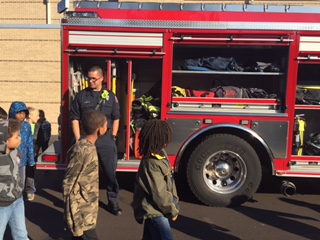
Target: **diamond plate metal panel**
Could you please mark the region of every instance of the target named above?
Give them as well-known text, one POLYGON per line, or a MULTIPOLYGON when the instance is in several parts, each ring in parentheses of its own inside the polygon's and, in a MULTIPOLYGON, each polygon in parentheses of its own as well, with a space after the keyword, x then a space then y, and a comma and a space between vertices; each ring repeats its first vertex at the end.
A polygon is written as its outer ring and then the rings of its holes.
POLYGON ((200 21, 196 22, 182 21, 165 21, 143 20, 111 20, 80 18, 69 18, 67 23, 63 23, 62 26, 82 26, 105 27, 121 27, 144 28, 161 28, 184 29, 193 29, 230 30, 289 30, 320 31, 320 23, 288 23, 266 22, 255 23, 251 22, 214 22, 200 21))
POLYGON ((320 7, 316 6, 299 6, 297 5, 293 6, 287 5, 249 4, 225 4, 203 3, 147 3, 125 2, 116 2, 94 1, 73 1, 74 8, 89 9, 111 9, 134 10, 171 10, 202 11, 209 11, 242 12, 276 12, 307 13, 320 13, 320 7))

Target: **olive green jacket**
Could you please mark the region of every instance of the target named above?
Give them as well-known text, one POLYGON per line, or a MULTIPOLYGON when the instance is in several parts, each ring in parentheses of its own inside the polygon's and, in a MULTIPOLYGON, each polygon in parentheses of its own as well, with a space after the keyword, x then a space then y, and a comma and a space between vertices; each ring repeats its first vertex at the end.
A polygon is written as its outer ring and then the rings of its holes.
POLYGON ((172 218, 178 215, 179 211, 178 199, 176 187, 172 175, 172 169, 166 157, 162 157, 159 155, 155 155, 147 159, 142 159, 139 168, 136 178, 134 189, 133 203, 134 215, 137 222, 142 223, 144 219, 162 216, 169 218, 172 218))

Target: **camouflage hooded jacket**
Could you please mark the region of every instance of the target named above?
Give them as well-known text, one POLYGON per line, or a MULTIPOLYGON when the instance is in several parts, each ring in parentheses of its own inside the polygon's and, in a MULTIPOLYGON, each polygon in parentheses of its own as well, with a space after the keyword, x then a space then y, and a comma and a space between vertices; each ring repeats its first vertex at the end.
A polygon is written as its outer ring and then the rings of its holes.
POLYGON ((18 163, 20 162, 20 157, 21 153, 16 149, 11 151, 10 154, 6 154, 6 145, 8 134, 8 121, 2 120, 0 123, 0 207, 10 206, 13 202, 22 196, 23 186, 19 173, 19 167, 18 163))
POLYGON ((83 232, 95 228, 97 220, 99 193, 98 158, 95 145, 86 139, 83 139, 71 147, 67 155, 67 159, 69 163, 67 169, 63 182, 64 215, 67 225, 73 236, 82 236, 83 232))

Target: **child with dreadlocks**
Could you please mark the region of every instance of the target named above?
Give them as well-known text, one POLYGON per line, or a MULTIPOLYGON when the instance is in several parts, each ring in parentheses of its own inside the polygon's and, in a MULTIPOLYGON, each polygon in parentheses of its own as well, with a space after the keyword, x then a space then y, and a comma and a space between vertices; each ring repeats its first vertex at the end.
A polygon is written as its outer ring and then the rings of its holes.
POLYGON ((139 153, 142 157, 136 179, 134 189, 133 203, 134 215, 137 222, 141 224, 144 222, 143 240, 151 240, 155 239, 164 240, 169 240, 173 239, 169 221, 170 217, 174 221, 177 219, 179 211, 177 192, 172 173, 172 169, 166 153, 164 149, 171 141, 172 137, 172 130, 167 122, 157 119, 152 119, 143 124, 139 137, 139 153))

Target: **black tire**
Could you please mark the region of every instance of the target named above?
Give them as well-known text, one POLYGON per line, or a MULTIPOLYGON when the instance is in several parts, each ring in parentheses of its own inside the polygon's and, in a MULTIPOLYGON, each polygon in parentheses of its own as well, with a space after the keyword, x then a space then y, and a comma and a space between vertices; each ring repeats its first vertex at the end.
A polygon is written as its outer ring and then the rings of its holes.
POLYGON ((187 167, 187 177, 190 188, 197 198, 206 205, 218 207, 227 207, 240 205, 252 197, 260 185, 262 172, 259 159, 254 149, 244 140, 236 136, 227 134, 216 134, 208 137, 197 146, 190 157, 187 167))

